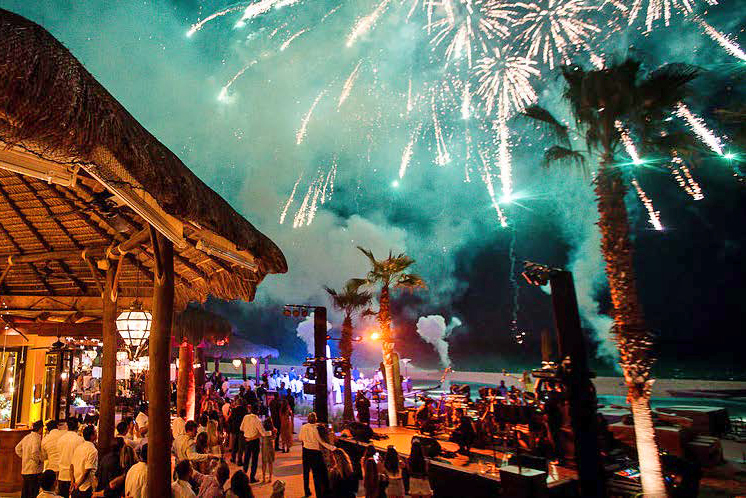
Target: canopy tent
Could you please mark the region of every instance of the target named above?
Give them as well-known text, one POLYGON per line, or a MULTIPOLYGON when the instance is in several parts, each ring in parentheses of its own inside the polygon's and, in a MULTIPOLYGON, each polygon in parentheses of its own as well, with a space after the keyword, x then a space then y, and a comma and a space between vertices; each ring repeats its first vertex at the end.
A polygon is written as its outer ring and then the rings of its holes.
MULTIPOLYGON (((153 313, 149 344, 150 378, 149 388, 150 418, 149 485, 153 496, 170 494, 168 481, 159 478, 169 473, 169 408, 168 389, 171 327, 174 308, 183 308, 189 301, 203 301, 210 295, 225 299, 253 300, 257 286, 268 273, 286 273, 287 264, 281 250, 198 178, 178 158, 135 120, 57 39, 41 27, 13 13, 0 9, 0 266, 0 318, 8 325, 3 334, 44 335, 103 336, 100 446, 107 449, 113 434, 117 334, 114 322, 119 311, 138 300, 153 313)), ((34 384, 44 379, 30 379, 28 394, 34 384)))

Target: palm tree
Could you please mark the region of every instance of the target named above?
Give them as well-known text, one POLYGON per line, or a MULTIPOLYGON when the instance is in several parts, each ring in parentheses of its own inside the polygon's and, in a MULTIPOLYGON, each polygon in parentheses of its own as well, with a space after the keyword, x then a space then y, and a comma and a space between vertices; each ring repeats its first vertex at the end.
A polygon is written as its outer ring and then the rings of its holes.
POLYGON ((394 351, 394 341, 391 333, 390 294, 392 289, 399 289, 412 290, 426 287, 424 280, 418 275, 404 272, 416 261, 403 253, 395 256, 391 251, 385 260, 376 260, 372 252, 359 246, 357 247, 369 260, 371 268, 365 279, 354 279, 355 282, 361 284, 380 285, 381 289, 379 297, 379 309, 377 313, 373 313, 377 318, 381 331, 382 348, 387 390, 388 394, 387 399, 389 426, 397 426, 397 410, 403 409, 403 396, 400 382, 395 382, 395 366, 398 373, 398 356, 394 351))
POLYGON ((343 420, 350 421, 354 419, 352 402, 351 371, 351 358, 353 346, 352 336, 353 332, 352 315, 368 307, 372 299, 372 292, 360 291, 360 282, 353 279, 347 282, 343 290, 339 292, 329 287, 324 287, 331 298, 333 306, 345 314, 341 334, 340 348, 343 359, 344 379, 344 403, 343 420))
POLYGON ((628 188, 624 180, 634 167, 627 161, 616 161, 624 150, 623 132, 634 136, 643 147, 663 146, 672 147, 680 136, 665 129, 665 119, 688 92, 688 83, 698 75, 696 69, 680 64, 670 64, 643 76, 639 62, 628 59, 609 68, 589 71, 573 65, 563 67, 562 72, 566 85, 563 97, 574 119, 574 128, 570 129, 541 107, 534 106, 527 109, 525 115, 541 123, 554 134, 559 143, 545 151, 545 164, 563 162, 584 168, 593 157, 598 160, 594 183, 602 239, 601 244, 613 306, 614 332, 635 425, 636 442, 644 496, 665 496, 666 492, 652 421, 649 401, 652 387, 651 367, 654 361, 651 354, 652 336, 645 323, 637 294, 628 216, 624 198, 628 188), (571 134, 585 143, 586 150, 573 150, 570 145, 571 134))

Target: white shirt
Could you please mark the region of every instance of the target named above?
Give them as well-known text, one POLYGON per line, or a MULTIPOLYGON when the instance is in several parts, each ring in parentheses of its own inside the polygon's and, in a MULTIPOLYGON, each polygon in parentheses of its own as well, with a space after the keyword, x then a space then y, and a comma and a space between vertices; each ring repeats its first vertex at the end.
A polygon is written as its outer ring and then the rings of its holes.
POLYGON ((302 442, 303 448, 311 450, 320 450, 322 442, 318 432, 317 424, 305 423, 307 424, 302 425, 299 436, 300 441, 302 442))
POLYGON ((172 498, 195 498, 196 496, 192 489, 190 484, 186 481, 181 480, 177 480, 172 483, 171 487, 172 491, 172 498))
POLYGON ((241 424, 240 429, 244 434, 245 439, 249 441, 256 439, 261 436, 270 434, 263 429, 261 421, 257 415, 252 413, 244 416, 241 424))
POLYGON ((223 382, 221 387, 223 392, 226 393, 228 392, 230 385, 230 384, 227 380, 223 382))
POLYGON ((43 460, 41 454, 41 435, 37 432, 32 431, 23 438, 15 447, 15 453, 21 458, 22 462, 21 474, 26 475, 40 474, 43 470, 43 460))
POLYGON ((148 417, 145 413, 141 412, 139 412, 135 420, 135 422, 139 429, 147 428, 148 426, 148 417))
POLYGON ((53 492, 49 492, 42 490, 40 490, 39 495, 38 493, 37 498, 63 498, 58 495, 57 495, 53 492))
POLYGON ((180 462, 184 460, 198 461, 207 460, 211 455, 197 453, 195 450, 195 439, 188 434, 184 433, 174 440, 174 450, 176 457, 176 461, 180 462))
POLYGON ((79 487, 80 491, 86 491, 91 488, 93 480, 98 463, 98 451, 95 445, 91 441, 86 441, 75 449, 72 459, 72 464, 74 468, 74 478, 77 483, 82 477, 86 470, 90 470, 87 478, 79 487))
POLYGON ((138 462, 132 466, 126 474, 125 483, 125 496, 132 498, 148 498, 147 477, 147 463, 143 462, 138 462))
POLYGON ((58 443, 61 436, 66 432, 55 428, 51 430, 48 434, 43 437, 41 444, 42 459, 46 461, 45 470, 49 469, 57 472, 59 471, 60 449, 58 443))
POLYGON ((180 435, 185 433, 185 426, 186 422, 182 417, 178 417, 173 420, 172 425, 172 433, 174 440, 180 435))
POLYGON ((84 442, 83 438, 74 431, 65 431, 58 441, 58 445, 60 454, 59 465, 59 473, 58 480, 68 482, 72 480, 69 471, 72 460, 73 454, 77 446, 78 446, 84 442))

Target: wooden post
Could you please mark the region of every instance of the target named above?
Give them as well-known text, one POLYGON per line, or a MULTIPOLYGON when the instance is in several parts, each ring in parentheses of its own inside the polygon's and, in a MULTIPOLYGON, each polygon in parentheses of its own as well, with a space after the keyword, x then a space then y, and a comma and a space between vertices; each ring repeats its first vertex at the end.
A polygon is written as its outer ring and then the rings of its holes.
POLYGON ((171 450, 170 407, 170 344, 174 306, 174 282, 173 243, 151 227, 151 237, 155 257, 152 322, 149 344, 150 373, 148 388, 149 399, 148 466, 148 480, 149 496, 158 497, 166 497, 171 495, 171 450))
POLYGON ((255 378, 255 388, 259 386, 260 380, 260 365, 261 363, 260 358, 256 358, 255 373, 256 377, 255 378))
POLYGON ((103 305, 102 330, 103 343, 102 360, 102 376, 100 390, 99 450, 101 456, 107 454, 112 445, 115 432, 116 388, 116 366, 117 338, 118 332, 116 328, 117 304, 113 287, 115 272, 115 266, 109 263, 106 273, 105 284, 102 295, 103 305))
POLYGON ((177 415, 182 409, 186 410, 186 420, 194 420, 195 414, 195 379, 193 365, 194 359, 193 346, 186 341, 179 346, 179 359, 178 367, 179 369, 177 383, 177 415))
POLYGON ((246 359, 244 358, 241 359, 242 369, 243 381, 246 381, 247 379, 247 374, 246 359))
POLYGON ((205 348, 199 345, 194 348, 196 361, 199 367, 193 369, 193 373, 195 389, 195 403, 196 411, 201 410, 201 403, 204 392, 205 377, 206 367, 205 348))

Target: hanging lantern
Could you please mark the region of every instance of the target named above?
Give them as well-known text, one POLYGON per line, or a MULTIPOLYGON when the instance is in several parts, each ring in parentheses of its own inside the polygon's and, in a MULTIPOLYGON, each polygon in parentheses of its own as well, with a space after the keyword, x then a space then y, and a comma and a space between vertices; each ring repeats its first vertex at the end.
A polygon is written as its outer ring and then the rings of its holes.
POLYGON ((93 349, 89 350, 86 350, 85 353, 87 356, 91 361, 92 362, 98 355, 97 351, 93 349))
POLYGON ((251 360, 252 365, 256 365, 258 361, 257 358, 252 357, 251 360))
POLYGON ((119 315, 116 321, 116 327, 128 348, 133 352, 133 357, 137 356, 147 342, 149 337, 152 320, 152 316, 150 312, 142 310, 140 306, 136 306, 131 309, 124 311, 119 315))
POLYGON ((241 367, 242 363, 243 362, 239 359, 234 359, 233 361, 232 359, 232 364, 235 369, 239 369, 241 367))

